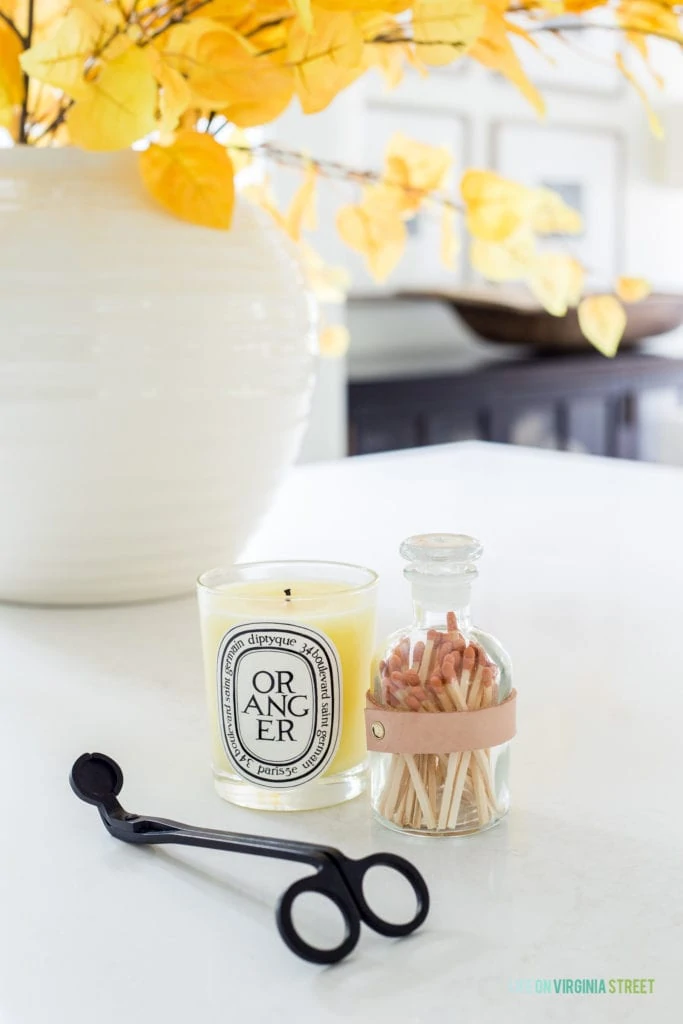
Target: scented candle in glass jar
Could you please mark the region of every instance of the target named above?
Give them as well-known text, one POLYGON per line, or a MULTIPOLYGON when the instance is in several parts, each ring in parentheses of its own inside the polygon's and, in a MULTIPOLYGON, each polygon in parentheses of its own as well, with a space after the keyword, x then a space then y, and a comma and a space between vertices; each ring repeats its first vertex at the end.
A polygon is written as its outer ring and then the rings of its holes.
POLYGON ((414 622, 388 638, 366 706, 367 739, 371 755, 372 806, 377 817, 388 827, 419 834, 438 835, 463 835, 483 830, 499 822, 509 809, 509 741, 515 733, 515 695, 509 658, 500 643, 488 633, 471 624, 470 595, 482 549, 476 538, 454 534, 429 534, 409 538, 401 545, 400 554, 409 562, 403 573, 413 588, 414 622))
POLYGON ((367 568, 339 563, 293 561, 247 564, 206 572, 197 581, 211 737, 213 773, 217 791, 225 799, 244 806, 263 809, 300 810, 331 805, 356 797, 366 786, 366 753, 363 709, 370 678, 375 628, 376 574, 367 568))

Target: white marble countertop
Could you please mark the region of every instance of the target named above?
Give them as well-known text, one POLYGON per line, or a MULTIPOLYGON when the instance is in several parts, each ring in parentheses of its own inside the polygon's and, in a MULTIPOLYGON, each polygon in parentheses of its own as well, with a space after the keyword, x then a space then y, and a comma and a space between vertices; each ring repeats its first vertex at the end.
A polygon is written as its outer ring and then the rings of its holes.
POLYGON ((683 565, 683 472, 562 454, 467 444, 298 468, 248 552, 249 557, 321 557, 365 563, 381 571, 381 629, 395 628, 410 619, 408 586, 401 580, 397 544, 407 534, 442 529, 475 533, 487 548, 475 596, 475 620, 501 637, 513 656, 520 699, 519 731, 512 750, 512 813, 498 829, 465 840, 403 839, 372 824, 364 798, 336 809, 293 816, 248 812, 225 805, 213 792, 208 766, 199 643, 194 600, 83 610, 0 607, 0 1021, 4 1024, 130 1024, 228 1021, 362 1022, 679 1022, 683 1017, 680 963, 683 919, 681 784, 683 706, 681 624, 683 565), (122 799, 127 808, 208 826, 269 832, 340 845, 352 856, 386 848, 413 858, 431 885, 433 909, 425 926, 408 940, 390 941, 365 929, 354 955, 338 967, 319 968, 295 959, 276 935, 273 912, 278 895, 301 870, 295 866, 209 851, 128 847, 109 838, 93 809, 76 800, 67 785, 69 767, 78 754, 96 748, 119 759, 127 776, 122 799), (514 990, 537 980, 654 978, 654 994, 539 994, 514 990))

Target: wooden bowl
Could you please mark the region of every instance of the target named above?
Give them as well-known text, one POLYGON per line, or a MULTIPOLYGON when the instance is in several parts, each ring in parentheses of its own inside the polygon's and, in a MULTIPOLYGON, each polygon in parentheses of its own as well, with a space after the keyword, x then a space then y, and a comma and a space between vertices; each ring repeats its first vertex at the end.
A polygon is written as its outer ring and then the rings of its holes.
MULTIPOLYGON (((488 341, 505 345, 524 345, 547 351, 572 351, 593 348, 580 331, 576 309, 570 309, 565 317, 554 317, 534 302, 516 294, 509 299, 489 294, 463 291, 459 292, 401 292, 403 297, 439 300, 449 305, 476 335, 488 341)), ((648 338, 669 332, 683 324, 683 294, 654 293, 638 303, 626 304, 627 324, 620 348, 633 347, 648 338)))

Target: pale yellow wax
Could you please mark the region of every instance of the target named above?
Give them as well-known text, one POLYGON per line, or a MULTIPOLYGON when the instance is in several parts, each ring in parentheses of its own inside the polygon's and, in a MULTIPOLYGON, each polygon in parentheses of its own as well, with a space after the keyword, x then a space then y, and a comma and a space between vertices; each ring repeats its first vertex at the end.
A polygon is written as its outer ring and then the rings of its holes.
POLYGON ((368 593, 349 591, 348 584, 322 581, 269 581, 229 583, 200 596, 201 621, 206 683, 214 767, 222 772, 233 773, 222 744, 216 688, 216 668, 218 649, 225 634, 237 623, 261 620, 283 620, 307 625, 325 634, 336 647, 341 665, 343 708, 339 745, 335 756, 320 778, 345 771, 363 762, 366 756, 364 716, 365 696, 370 684, 371 661, 374 651, 374 605, 368 593), (284 591, 290 587, 293 600, 286 601, 284 591), (306 598, 300 604, 295 598, 306 598))

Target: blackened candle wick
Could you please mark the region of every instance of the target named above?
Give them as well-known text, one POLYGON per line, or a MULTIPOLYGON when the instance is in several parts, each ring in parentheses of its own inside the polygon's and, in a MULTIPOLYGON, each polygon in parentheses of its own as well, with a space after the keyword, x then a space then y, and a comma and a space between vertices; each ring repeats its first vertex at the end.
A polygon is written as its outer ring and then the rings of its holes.
POLYGON ((285 598, 286 602, 289 602, 291 598, 291 588, 285 588, 284 590, 285 598))

